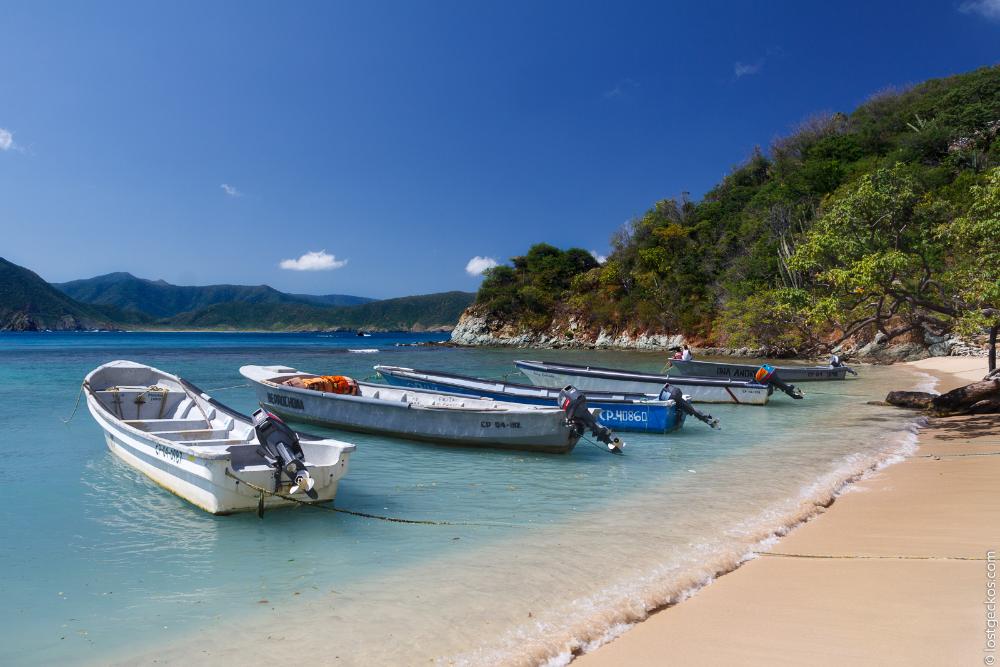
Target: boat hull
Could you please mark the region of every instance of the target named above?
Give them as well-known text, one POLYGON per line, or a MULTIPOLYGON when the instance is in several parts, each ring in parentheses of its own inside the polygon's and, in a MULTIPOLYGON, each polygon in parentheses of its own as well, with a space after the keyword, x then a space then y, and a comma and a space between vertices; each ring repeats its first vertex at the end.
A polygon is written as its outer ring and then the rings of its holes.
MULTIPOLYGON (((748 380, 752 380, 760 366, 745 364, 737 364, 722 362, 711 362, 692 360, 671 360, 671 373, 675 368, 678 375, 686 377, 695 377, 748 380)), ((847 367, 815 366, 774 366, 777 375, 782 381, 798 383, 813 381, 821 381, 844 380, 849 372, 847 367)))
MULTIPOLYGON (((392 402, 360 396, 340 395, 253 381, 259 402, 266 408, 290 420, 338 428, 358 432, 383 434, 401 438, 450 445, 524 450, 551 453, 568 453, 576 446, 579 436, 560 410, 510 412, 417 407, 404 402, 392 402)), ((457 405, 462 397, 452 397, 452 401, 457 405)))
MULTIPOLYGON (((114 455, 161 487, 209 513, 220 515, 257 510, 260 499, 260 493, 227 474, 227 470, 241 480, 269 490, 273 489, 273 473, 269 470, 232 472, 228 458, 201 458, 181 451, 155 439, 142 436, 141 432, 124 426, 106 416, 94 399, 88 396, 88 408, 103 431, 108 448, 114 455)), ((318 498, 313 500, 303 497, 301 502, 328 502, 334 500, 341 477, 346 474, 348 457, 342 454, 336 465, 322 468, 321 473, 315 475, 318 498)), ((267 508, 291 505, 297 502, 265 493, 264 504, 267 508)))
MULTIPOLYGON (((588 407, 601 409, 598 419, 599 423, 616 431, 663 433, 675 431, 683 426, 686 415, 674 405, 666 405, 664 401, 649 400, 645 401, 603 401, 593 396, 587 395, 588 407)), ((528 396, 482 386, 465 387, 459 384, 426 378, 421 379, 388 371, 381 371, 382 378, 390 385, 442 392, 458 393, 470 396, 485 397, 503 401, 532 405, 554 405, 557 399, 547 390, 528 396)))
POLYGON ((677 387, 695 403, 730 403, 754 405, 766 405, 773 391, 768 386, 735 382, 712 383, 686 382, 682 379, 663 376, 650 376, 617 371, 610 373, 595 369, 591 372, 586 369, 572 369, 562 370, 551 368, 542 369, 516 362, 517 367, 535 384, 546 387, 556 387, 571 385, 583 391, 613 391, 631 393, 658 393, 666 382, 677 387))

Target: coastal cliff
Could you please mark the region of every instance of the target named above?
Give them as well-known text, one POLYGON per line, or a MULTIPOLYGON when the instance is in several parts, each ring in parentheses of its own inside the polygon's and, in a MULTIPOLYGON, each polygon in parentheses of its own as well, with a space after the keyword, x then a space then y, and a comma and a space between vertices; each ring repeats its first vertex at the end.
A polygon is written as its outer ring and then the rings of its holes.
MULTIPOLYGON (((571 316, 556 320, 542 330, 533 330, 520 324, 493 317, 473 305, 464 312, 451 334, 451 344, 465 346, 508 347, 553 349, 566 348, 676 351, 686 344, 701 355, 744 357, 750 358, 795 356, 796 351, 773 349, 765 347, 728 347, 712 345, 698 337, 645 330, 614 331, 603 328, 588 328, 578 318, 571 316)), ((986 356, 986 350, 979 341, 965 339, 956 334, 937 336, 925 330, 920 336, 909 336, 907 341, 891 341, 878 333, 869 341, 854 340, 838 346, 835 351, 843 357, 874 363, 890 363, 946 356, 986 356)))
POLYGON ((549 327, 542 330, 532 330, 511 322, 485 314, 475 307, 470 307, 462 315, 451 334, 451 342, 458 345, 554 348, 566 347, 574 348, 667 349, 677 348, 685 344, 685 337, 679 334, 652 333, 639 331, 630 331, 613 332, 600 328, 594 331, 584 327, 574 318, 570 317, 564 320, 554 320, 549 327))

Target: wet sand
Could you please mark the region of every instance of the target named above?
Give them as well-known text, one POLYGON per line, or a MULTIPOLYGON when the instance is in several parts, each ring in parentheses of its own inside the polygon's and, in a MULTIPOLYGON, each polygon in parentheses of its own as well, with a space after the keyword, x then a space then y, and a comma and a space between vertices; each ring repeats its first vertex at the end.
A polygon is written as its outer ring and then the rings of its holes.
MULTIPOLYGON (((987 550, 1000 551, 1000 415, 932 420, 919 434, 918 449, 911 457, 849 487, 829 508, 765 551, 680 604, 656 612, 612 642, 576 659, 573 664, 587 667, 679 664, 688 665, 898 665, 985 664, 986 620, 987 550)), ((985 376, 986 358, 932 358, 911 365, 940 379, 936 390, 945 391, 985 376)))

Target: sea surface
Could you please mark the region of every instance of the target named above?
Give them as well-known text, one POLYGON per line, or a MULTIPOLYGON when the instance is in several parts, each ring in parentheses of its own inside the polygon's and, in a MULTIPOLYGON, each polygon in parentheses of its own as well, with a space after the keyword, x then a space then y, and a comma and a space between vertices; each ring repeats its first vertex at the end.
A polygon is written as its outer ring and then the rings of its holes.
POLYGON ((334 431, 328 433, 357 444, 335 506, 379 515, 442 522, 441 526, 390 523, 305 507, 270 511, 262 520, 253 515, 212 517, 157 487, 110 454, 83 401, 69 423, 84 375, 102 362, 129 358, 179 374, 234 408, 247 413, 255 408, 254 394, 237 371, 242 364, 284 364, 310 371, 367 378, 376 362, 522 380, 511 364, 516 358, 545 358, 656 371, 664 365, 663 353, 470 349, 396 345, 442 340, 444 334, 376 334, 367 339, 348 334, 98 333, 0 334, 0 419, 5 447, 0 462, 0 600, 0 664, 204 663, 216 659, 323 664, 566 664, 573 654, 605 642, 656 607, 682 599, 817 510, 850 479, 907 451, 916 439, 909 413, 866 404, 893 390, 928 385, 928 378, 903 367, 860 367, 861 379, 801 385, 807 397, 799 402, 777 393, 768 406, 703 406, 724 424, 719 432, 691 419, 680 432, 664 435, 623 433, 626 455, 613 456, 583 440, 568 456, 444 447, 334 431))

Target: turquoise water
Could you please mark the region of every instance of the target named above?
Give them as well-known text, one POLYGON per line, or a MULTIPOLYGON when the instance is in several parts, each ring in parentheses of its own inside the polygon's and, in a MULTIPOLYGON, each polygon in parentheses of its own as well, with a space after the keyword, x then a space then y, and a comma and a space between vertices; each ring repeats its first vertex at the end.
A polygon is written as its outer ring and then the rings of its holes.
POLYGON ((448 448, 355 434, 331 433, 358 444, 335 504, 362 512, 476 525, 416 526, 368 520, 307 508, 271 511, 262 521, 251 515, 212 518, 160 489, 110 455, 85 405, 66 426, 85 372, 113 358, 133 359, 182 375, 230 406, 249 413, 255 402, 237 369, 245 363, 285 364, 312 371, 367 377, 376 362, 498 377, 513 373, 512 359, 542 357, 659 371, 662 354, 632 352, 478 350, 394 345, 445 338, 442 334, 377 334, 368 339, 345 334, 230 334, 54 333, 0 335, 0 419, 6 433, 0 492, 0 592, 5 604, 0 664, 184 661, 212 656, 255 662, 289 659, 289 650, 335 655, 340 664, 425 664, 430 659, 459 664, 564 662, 572 651, 600 641, 739 561, 754 544, 806 516, 846 479, 900 452, 911 439, 906 414, 865 404, 891 388, 909 388, 922 380, 905 369, 865 367, 860 381, 804 385, 804 402, 776 396, 769 407, 708 406, 724 425, 718 433, 691 419, 681 432, 669 435, 626 434, 626 456, 614 457, 584 441, 568 456, 448 448), (352 354, 350 348, 378 348, 375 354, 352 354))

